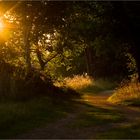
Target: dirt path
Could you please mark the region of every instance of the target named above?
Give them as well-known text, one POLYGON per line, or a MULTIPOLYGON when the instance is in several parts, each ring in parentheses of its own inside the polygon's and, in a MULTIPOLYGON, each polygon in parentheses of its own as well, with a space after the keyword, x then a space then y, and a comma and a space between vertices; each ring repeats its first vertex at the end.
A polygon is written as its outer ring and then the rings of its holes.
POLYGON ((124 124, 126 121, 126 123, 130 121, 131 123, 136 121, 139 120, 140 120, 140 108, 138 107, 129 106, 119 105, 112 104, 108 102, 107 101, 108 97, 113 93, 113 90, 108 90, 106 91, 105 91, 98 95, 90 96, 92 95, 86 95, 85 93, 84 97, 87 103, 88 103, 94 106, 101 107, 107 109, 112 109, 116 111, 118 111, 123 115, 125 116, 125 119, 124 124))
POLYGON ((56 122, 51 123, 45 127, 39 128, 37 128, 25 134, 19 136, 16 138, 23 138, 34 139, 32 138, 41 139, 75 139, 80 138, 78 139, 91 138, 96 138, 96 135, 107 131, 117 127, 121 127, 123 125, 127 125, 135 123, 137 123, 137 121, 140 121, 140 109, 135 107, 118 106, 109 103, 105 100, 112 94, 113 91, 105 91, 100 94, 96 95, 87 94, 83 95, 83 98, 78 105, 75 112, 73 113, 69 113, 66 118, 64 118, 56 122), (123 116, 123 120, 117 121, 112 120, 112 118, 109 120, 110 119, 104 120, 107 118, 100 120, 96 119, 102 116, 108 117, 111 113, 112 115, 111 117, 117 117, 116 113, 115 115, 112 113, 117 112, 123 116), (92 116, 85 116, 85 114, 88 115, 93 112, 95 114, 92 116), (94 121, 94 117, 98 115, 99 117, 98 116, 94 121), (102 121, 103 121, 103 123, 96 123, 102 121), (84 116, 86 117, 84 119, 83 115, 84 116), (105 124, 105 125, 102 124, 104 123, 105 121, 105 124), (105 112, 109 112, 108 114, 105 112))

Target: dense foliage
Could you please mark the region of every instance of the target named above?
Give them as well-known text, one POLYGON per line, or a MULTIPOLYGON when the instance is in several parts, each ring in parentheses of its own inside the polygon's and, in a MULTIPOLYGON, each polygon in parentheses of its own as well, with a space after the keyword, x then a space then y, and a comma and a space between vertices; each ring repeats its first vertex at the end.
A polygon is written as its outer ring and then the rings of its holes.
POLYGON ((29 81, 26 79, 31 79, 30 84, 32 89, 37 86, 40 87, 47 87, 43 85, 46 81, 50 81, 49 78, 44 79, 48 74, 52 79, 59 79, 66 76, 70 76, 74 74, 79 74, 86 73, 91 76, 98 77, 113 78, 117 80, 128 77, 138 71, 138 75, 140 75, 139 58, 138 54, 139 50, 138 46, 139 44, 138 37, 139 27, 138 23, 140 18, 138 14, 139 10, 139 6, 137 6, 135 10, 136 3, 130 6, 127 2, 105 2, 85 1, 81 2, 73 1, 66 2, 44 1, 0 1, 1 15, 1 19, 5 24, 5 29, 0 34, 0 41, 1 45, 0 50, 0 74, 2 75, 0 80, 3 93, 8 84, 14 93, 17 87, 14 82, 18 80, 25 82, 25 86, 29 81), (34 75, 38 75, 39 73, 37 83, 35 83, 34 75), (5 69, 5 65, 9 67, 5 69))

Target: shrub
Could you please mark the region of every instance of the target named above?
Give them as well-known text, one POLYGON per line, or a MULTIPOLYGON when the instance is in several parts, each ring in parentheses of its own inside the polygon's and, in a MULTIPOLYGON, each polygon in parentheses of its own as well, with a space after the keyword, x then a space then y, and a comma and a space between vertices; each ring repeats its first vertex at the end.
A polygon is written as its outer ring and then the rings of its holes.
POLYGON ((73 77, 69 77, 65 78, 64 79, 63 81, 55 82, 55 85, 59 87, 67 87, 75 90, 79 90, 87 87, 93 84, 93 79, 87 75, 74 75, 73 77))
POLYGON ((114 103, 121 103, 129 101, 134 102, 137 100, 137 101, 139 100, 140 102, 140 83, 126 82, 124 84, 123 82, 117 90, 116 88, 116 91, 112 96, 108 98, 108 101, 114 103))
POLYGON ((61 88, 57 87, 54 86, 50 76, 43 73, 34 69, 33 69, 30 71, 31 72, 26 74, 25 70, 17 67, 14 67, 7 63, 3 62, 0 61, 0 99, 8 99, 24 101, 27 100, 42 96, 47 96, 49 97, 58 99, 58 98, 63 100, 64 99, 70 99, 74 97, 78 97, 79 95, 74 90, 64 87, 60 89, 61 88))

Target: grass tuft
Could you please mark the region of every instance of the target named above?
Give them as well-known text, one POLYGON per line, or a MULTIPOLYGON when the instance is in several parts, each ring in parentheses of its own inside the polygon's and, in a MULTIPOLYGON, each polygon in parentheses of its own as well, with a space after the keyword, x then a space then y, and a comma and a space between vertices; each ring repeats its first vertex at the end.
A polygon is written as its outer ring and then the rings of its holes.
POLYGON ((120 104, 120 103, 123 104, 121 103, 128 105, 132 105, 130 104, 134 105, 138 105, 139 104, 140 106, 140 83, 127 83, 122 85, 117 89, 116 90, 116 91, 112 96, 108 98, 108 101, 113 103, 120 104))
POLYGON ((92 86, 94 82, 94 81, 90 76, 86 75, 75 75, 75 76, 71 78, 69 77, 65 78, 64 81, 67 86, 68 87, 73 89, 78 90, 85 88, 89 86, 92 86))
POLYGON ((65 87, 75 90, 79 92, 86 93, 84 92, 89 93, 97 93, 101 92, 105 90, 110 90, 114 89, 114 88, 116 85, 117 84, 113 82, 105 79, 98 79, 96 80, 91 77, 87 75, 75 75, 72 77, 68 77, 64 79, 63 80, 58 82, 59 81, 55 82, 55 86, 60 87, 65 87))
POLYGON ((75 90, 79 90, 87 87, 93 85, 93 80, 90 76, 86 75, 75 75, 72 77, 67 77, 65 78, 61 81, 56 81, 54 84, 55 86, 60 87, 67 87, 75 90))

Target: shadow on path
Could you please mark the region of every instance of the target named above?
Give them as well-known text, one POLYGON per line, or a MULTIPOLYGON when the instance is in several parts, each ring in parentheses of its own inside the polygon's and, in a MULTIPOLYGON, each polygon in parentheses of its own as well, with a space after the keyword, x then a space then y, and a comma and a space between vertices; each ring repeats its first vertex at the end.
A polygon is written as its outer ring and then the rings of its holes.
POLYGON ((131 107, 116 105, 111 104, 106 101, 107 98, 111 95, 113 91, 104 91, 104 92, 94 95, 96 94, 83 94, 82 99, 79 100, 74 102, 76 105, 74 112, 70 113, 64 118, 56 122, 53 122, 44 127, 36 128, 33 130, 25 134, 19 136, 16 138, 28 138, 49 139, 78 139, 76 138, 82 139, 87 138, 85 139, 96 138, 140 138, 140 109, 135 107, 131 107))

